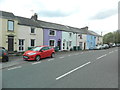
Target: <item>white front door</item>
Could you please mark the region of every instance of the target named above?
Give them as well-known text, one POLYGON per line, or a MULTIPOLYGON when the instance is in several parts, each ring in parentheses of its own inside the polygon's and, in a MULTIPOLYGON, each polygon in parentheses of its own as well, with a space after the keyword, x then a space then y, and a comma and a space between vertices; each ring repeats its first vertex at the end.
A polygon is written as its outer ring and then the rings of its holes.
POLYGON ((19 52, 21 52, 25 51, 24 44, 24 39, 19 39, 19 52))

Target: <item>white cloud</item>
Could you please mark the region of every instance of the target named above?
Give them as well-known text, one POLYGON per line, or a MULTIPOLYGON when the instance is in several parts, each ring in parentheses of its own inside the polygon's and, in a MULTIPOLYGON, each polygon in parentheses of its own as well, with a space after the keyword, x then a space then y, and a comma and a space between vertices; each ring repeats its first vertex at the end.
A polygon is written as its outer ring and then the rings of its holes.
POLYGON ((116 30, 118 28, 117 25, 117 14, 116 14, 112 16, 108 15, 109 16, 111 16, 107 18, 106 16, 103 20, 98 19, 94 20, 90 20, 90 18, 103 11, 105 11, 113 9, 117 9, 118 4, 118 0, 1 0, 0 3, 0 9, 4 11, 12 12, 16 15, 30 18, 34 12, 37 12, 39 15, 39 19, 41 20, 58 23, 72 26, 76 27, 80 27, 80 28, 88 25, 90 29, 99 33, 99 35, 101 31, 105 31, 102 33, 107 33, 107 32, 116 30), (33 12, 32 11, 30 10, 33 10, 33 12), (48 15, 49 14, 51 15, 48 15))

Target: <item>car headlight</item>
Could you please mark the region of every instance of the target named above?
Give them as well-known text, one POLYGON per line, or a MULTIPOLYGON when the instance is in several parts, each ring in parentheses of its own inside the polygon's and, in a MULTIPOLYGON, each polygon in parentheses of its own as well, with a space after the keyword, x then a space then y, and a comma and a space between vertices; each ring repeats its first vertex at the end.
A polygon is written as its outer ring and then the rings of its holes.
POLYGON ((28 55, 33 55, 37 53, 35 53, 28 53, 28 55))

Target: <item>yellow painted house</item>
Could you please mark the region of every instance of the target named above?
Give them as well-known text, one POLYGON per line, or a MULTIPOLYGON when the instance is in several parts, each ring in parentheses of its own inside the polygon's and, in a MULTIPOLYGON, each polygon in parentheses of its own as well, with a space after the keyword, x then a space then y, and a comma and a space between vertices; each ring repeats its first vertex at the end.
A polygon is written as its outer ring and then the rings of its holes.
POLYGON ((0 11, 0 47, 5 47, 7 50, 13 52, 11 51, 16 51, 17 49, 17 28, 18 30, 17 25, 18 21, 17 20, 14 16, 13 13, 11 13, 0 11))

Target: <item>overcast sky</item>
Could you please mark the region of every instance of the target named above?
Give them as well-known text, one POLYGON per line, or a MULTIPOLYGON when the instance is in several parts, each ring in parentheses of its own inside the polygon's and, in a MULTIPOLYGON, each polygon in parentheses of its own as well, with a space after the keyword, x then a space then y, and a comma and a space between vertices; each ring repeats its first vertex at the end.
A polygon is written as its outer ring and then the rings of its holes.
POLYGON ((119 0, 0 0, 0 10, 14 13, 15 15, 30 18, 33 14, 34 13, 38 13, 39 20, 47 21, 61 24, 76 27, 81 28, 87 26, 89 27, 89 30, 92 30, 98 33, 99 34, 101 34, 102 31, 104 35, 105 34, 109 32, 112 32, 118 29, 118 4, 119 0))

